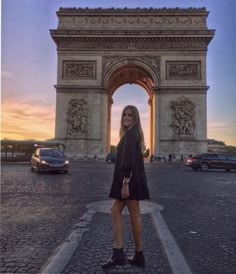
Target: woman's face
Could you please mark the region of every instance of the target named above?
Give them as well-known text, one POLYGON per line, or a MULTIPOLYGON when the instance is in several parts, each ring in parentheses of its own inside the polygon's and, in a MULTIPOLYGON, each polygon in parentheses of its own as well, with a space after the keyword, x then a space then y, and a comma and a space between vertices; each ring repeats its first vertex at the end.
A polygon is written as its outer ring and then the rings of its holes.
POLYGON ((130 109, 126 109, 123 114, 122 119, 123 126, 128 128, 129 127, 131 126, 133 122, 133 118, 132 111, 130 109))

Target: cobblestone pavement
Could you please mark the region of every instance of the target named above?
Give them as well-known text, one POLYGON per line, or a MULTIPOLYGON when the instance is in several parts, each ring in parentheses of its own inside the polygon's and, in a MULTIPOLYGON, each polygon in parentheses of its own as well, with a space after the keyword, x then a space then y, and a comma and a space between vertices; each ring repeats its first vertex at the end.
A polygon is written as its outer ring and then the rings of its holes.
MULTIPOLYGON (((79 273, 77 274, 104 273, 101 269, 101 262, 103 263, 111 256, 112 238, 112 229, 111 222, 107 215, 102 213, 97 213, 94 217, 91 225, 91 229, 83 238, 80 245, 68 265, 64 270, 63 274, 79 273), (88 260, 91 262, 88 264, 88 260)), ((146 250, 145 255, 147 259, 147 267, 145 268, 145 272, 150 274, 159 273, 171 274, 172 273, 162 246, 153 226, 150 216, 144 214, 143 218, 144 228, 144 250, 146 250)), ((131 234, 131 230, 128 216, 124 216, 124 225, 126 228, 124 235, 124 243, 125 241, 124 251, 127 256, 133 255, 134 248, 131 234)), ((134 267, 128 264, 124 266, 118 266, 108 272, 110 273, 144 273, 143 268, 134 267)))
MULTIPOLYGON (((87 204, 96 201, 107 200, 112 178, 113 166, 102 162, 72 162, 69 174, 61 174, 51 173, 39 174, 30 172, 29 164, 2 164, 1 197, 1 256, 0 273, 39 273, 42 268, 58 246, 67 238, 73 227, 85 212, 87 204)), ((236 172, 213 171, 203 172, 195 172, 179 163, 146 163, 146 169, 152 202, 162 205, 164 209, 161 213, 167 225, 185 258, 192 272, 198 274, 213 274, 236 273, 236 172)), ((108 257, 112 247, 112 229, 109 214, 96 213, 91 221, 90 228, 83 236, 79 246, 62 273, 103 273, 100 266, 108 257)), ((109 273, 171 273, 171 269, 166 256, 159 237, 155 230, 149 215, 145 213, 143 217, 144 235, 144 249, 147 261, 147 267, 143 270, 128 266, 116 268, 109 273)), ((125 215, 125 240, 124 247, 127 255, 132 254, 133 246, 128 219, 125 215)))

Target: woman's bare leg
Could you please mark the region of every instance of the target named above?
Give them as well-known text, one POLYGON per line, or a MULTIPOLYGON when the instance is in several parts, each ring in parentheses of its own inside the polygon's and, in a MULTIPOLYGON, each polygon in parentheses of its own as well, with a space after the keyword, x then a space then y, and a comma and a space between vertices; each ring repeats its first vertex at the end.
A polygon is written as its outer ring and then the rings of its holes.
POLYGON ((126 200, 126 204, 128 208, 130 216, 130 219, 132 230, 134 241, 136 251, 142 251, 142 226, 141 219, 140 206, 139 201, 135 200, 126 200))
POLYGON ((112 218, 114 237, 114 243, 112 255, 105 264, 101 265, 103 269, 108 269, 113 267, 117 265, 123 265, 126 263, 126 259, 123 252, 123 222, 122 211, 125 206, 125 201, 119 200, 114 200, 112 204, 111 212, 112 214, 112 218))
POLYGON ((123 220, 122 211, 125 206, 125 201, 119 200, 114 200, 112 204, 111 213, 112 211, 113 234, 114 232, 114 248, 119 249, 123 247, 123 220))

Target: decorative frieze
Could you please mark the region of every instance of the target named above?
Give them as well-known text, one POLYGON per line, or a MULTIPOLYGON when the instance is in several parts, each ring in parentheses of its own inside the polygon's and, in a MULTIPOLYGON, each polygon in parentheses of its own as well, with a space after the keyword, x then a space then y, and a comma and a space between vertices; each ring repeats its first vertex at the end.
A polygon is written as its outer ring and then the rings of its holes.
POLYGON ((205 15, 196 15, 192 16, 182 15, 183 16, 177 15, 176 16, 170 15, 160 15, 154 16, 146 15, 131 15, 127 16, 123 15, 113 16, 107 15, 99 16, 83 16, 63 16, 59 17, 59 24, 58 28, 66 28, 95 29, 116 29, 139 28, 143 28, 147 26, 154 29, 159 28, 185 28, 183 27, 192 28, 206 28, 206 19, 205 15))
POLYGON ((67 123, 67 128, 66 137, 74 137, 78 136, 85 135, 88 133, 88 106, 87 102, 83 99, 72 99, 69 101, 69 105, 67 111, 67 119, 66 117, 67 123))
POLYGON ((63 79, 96 79, 96 61, 64 61, 63 64, 63 79))
POLYGON ((193 37, 189 38, 136 38, 99 38, 93 38, 71 37, 56 37, 54 38, 58 45, 58 50, 69 49, 77 49, 81 51, 96 50, 96 51, 103 50, 112 50, 121 51, 125 50, 129 51, 142 50, 151 50, 149 51, 158 50, 184 50, 182 51, 191 50, 206 50, 209 42, 208 38, 198 38, 193 37))
POLYGON ((173 131, 175 136, 194 136, 195 128, 196 127, 195 118, 196 113, 195 108, 195 104, 189 99, 183 96, 184 97, 182 97, 175 101, 171 101, 170 106, 171 109, 173 113, 172 116, 172 122, 170 126, 171 127, 173 131))
POLYGON ((69 28, 87 29, 91 30, 92 29, 123 29, 125 30, 133 28, 140 29, 148 27, 148 29, 167 28, 188 28, 197 29, 195 28, 207 29, 206 20, 208 13, 205 8, 133 8, 109 8, 105 9, 97 8, 60 8, 57 13, 59 20, 58 28, 71 29, 69 28))
POLYGON ((166 64, 167 74, 166 72, 167 80, 200 80, 201 78, 201 62, 199 61, 193 62, 195 61, 186 61, 182 62, 172 61, 167 61, 166 64))

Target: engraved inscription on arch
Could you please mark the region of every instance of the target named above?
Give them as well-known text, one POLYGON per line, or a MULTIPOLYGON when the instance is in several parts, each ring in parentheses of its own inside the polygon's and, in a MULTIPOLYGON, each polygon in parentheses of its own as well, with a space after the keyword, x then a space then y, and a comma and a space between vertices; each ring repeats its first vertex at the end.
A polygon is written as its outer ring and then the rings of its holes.
POLYGON ((201 78, 201 63, 200 61, 192 62, 193 61, 185 62, 168 61, 166 64, 167 74, 167 80, 200 80, 201 78))
POLYGON ((64 61, 63 64, 63 79, 96 79, 96 61, 64 61))
POLYGON ((172 117, 172 122, 170 126, 174 132, 175 136, 194 136, 195 128, 196 127, 195 118, 196 113, 195 108, 195 104, 189 99, 183 96, 184 97, 182 97, 175 101, 171 101, 170 106, 170 107, 173 112, 172 117))

